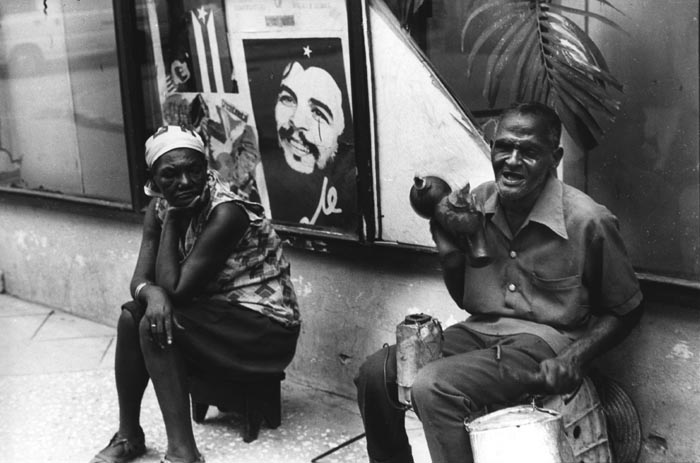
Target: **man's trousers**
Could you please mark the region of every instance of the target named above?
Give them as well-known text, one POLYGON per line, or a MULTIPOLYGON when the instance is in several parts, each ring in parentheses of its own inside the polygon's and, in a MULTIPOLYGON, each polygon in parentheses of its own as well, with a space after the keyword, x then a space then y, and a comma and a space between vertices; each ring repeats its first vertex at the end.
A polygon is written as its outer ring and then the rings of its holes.
MULTIPOLYGON (((527 395, 529 386, 518 381, 518 372, 524 371, 537 372, 540 362, 555 355, 551 348, 539 337, 529 334, 501 336, 485 335, 469 329, 461 322, 444 330, 443 357, 420 368, 411 390, 413 408, 422 423, 433 463, 466 463, 472 461, 468 435, 463 420, 490 405, 512 403, 527 395)), ((411 451, 404 425, 405 410, 397 401, 396 364, 396 347, 392 346, 382 349, 369 357, 361 367, 355 382, 358 392, 358 401, 365 428, 368 454, 372 463, 413 463, 411 451)))

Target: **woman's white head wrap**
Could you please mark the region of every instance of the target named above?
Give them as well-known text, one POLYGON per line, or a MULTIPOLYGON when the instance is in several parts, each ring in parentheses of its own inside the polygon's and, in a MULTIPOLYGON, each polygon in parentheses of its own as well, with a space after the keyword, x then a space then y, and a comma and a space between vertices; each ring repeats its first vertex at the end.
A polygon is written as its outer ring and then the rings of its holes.
POLYGON ((145 142, 145 157, 146 163, 149 169, 152 167, 156 160, 169 151, 179 148, 189 148, 205 154, 205 146, 200 136, 191 130, 180 126, 168 125, 160 128, 145 142))
MULTIPOLYGON (((205 146, 200 136, 193 131, 184 127, 173 125, 169 125, 160 127, 145 143, 145 161, 150 170, 158 159, 171 150, 181 148, 188 148, 199 152, 205 155, 205 146)), ((149 180, 143 188, 147 196, 161 196, 158 192, 154 191, 152 181, 149 180)))

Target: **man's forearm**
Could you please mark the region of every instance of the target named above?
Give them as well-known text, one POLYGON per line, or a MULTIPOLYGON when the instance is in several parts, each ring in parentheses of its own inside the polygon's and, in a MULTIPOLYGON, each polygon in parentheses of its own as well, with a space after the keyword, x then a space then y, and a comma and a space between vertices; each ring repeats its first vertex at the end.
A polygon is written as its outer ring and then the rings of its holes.
POLYGON ((643 311, 642 304, 624 316, 608 315, 600 316, 589 329, 585 335, 570 345, 560 353, 558 357, 568 359, 582 367, 588 364, 594 359, 612 348, 626 338, 629 333, 637 324, 643 311))
POLYGON ((458 250, 454 250, 446 254, 440 254, 440 259, 444 282, 450 295, 460 308, 463 302, 464 294, 464 281, 466 258, 463 252, 458 250))
POLYGON ((540 372, 522 375, 522 379, 533 386, 533 390, 539 393, 559 394, 571 392, 580 382, 585 374, 584 369, 593 359, 610 349, 623 340, 640 319, 643 310, 641 305, 625 316, 605 315, 598 318, 589 329, 585 335, 567 347, 555 357, 540 362, 540 372))
POLYGON ((464 252, 459 248, 452 238, 435 220, 430 220, 430 229, 433 239, 436 244, 440 260, 444 281, 450 295, 460 308, 463 302, 464 282, 466 259, 464 252))

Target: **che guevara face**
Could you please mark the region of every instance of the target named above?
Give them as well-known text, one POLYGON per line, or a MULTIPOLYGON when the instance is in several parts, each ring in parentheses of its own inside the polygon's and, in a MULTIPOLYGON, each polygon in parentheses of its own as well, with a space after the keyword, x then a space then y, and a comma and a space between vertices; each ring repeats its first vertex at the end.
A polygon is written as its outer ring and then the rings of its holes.
POLYGON ((328 72, 318 67, 303 68, 297 61, 288 65, 284 72, 275 107, 275 116, 279 143, 283 150, 286 162, 295 171, 306 174, 312 173, 315 168, 324 169, 337 153, 338 147, 338 138, 343 132, 345 123, 342 107, 342 94, 336 82, 328 72))

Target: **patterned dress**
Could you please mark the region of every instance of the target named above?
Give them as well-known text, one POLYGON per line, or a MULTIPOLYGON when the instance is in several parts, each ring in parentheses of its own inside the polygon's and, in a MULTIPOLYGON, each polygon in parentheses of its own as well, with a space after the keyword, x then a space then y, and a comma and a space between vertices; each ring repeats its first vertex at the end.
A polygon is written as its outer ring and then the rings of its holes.
MULTIPOLYGON (((174 329, 174 339, 187 363, 190 374, 201 378, 224 379, 236 381, 254 380, 261 377, 281 377, 294 356, 300 328, 299 308, 290 277, 290 265, 283 255, 281 241, 264 215, 263 207, 258 204, 246 201, 231 191, 214 170, 208 172, 209 201, 205 208, 192 220, 180 245, 180 257, 183 261, 191 251, 206 225, 212 210, 221 203, 234 202, 247 213, 250 225, 221 270, 204 289, 202 293, 191 301, 173 308, 177 321, 184 329, 174 329)), ((156 214, 162 225, 168 205, 166 200, 158 198, 156 202, 156 214)))
MULTIPOLYGON (((250 223, 249 227, 219 273, 212 282, 207 285, 201 297, 230 302, 261 313, 286 326, 294 326, 300 323, 298 304, 290 276, 290 266, 283 254, 281 240, 265 217, 261 204, 246 201, 231 191, 216 171, 209 170, 208 174, 209 202, 199 215, 193 218, 187 230, 184 241, 180 242, 180 257, 183 261, 191 251, 206 225, 212 211, 217 205, 227 202, 233 202, 238 205, 247 213, 250 223)), ((169 203, 163 198, 158 198, 156 205, 157 217, 162 225, 169 203)))

